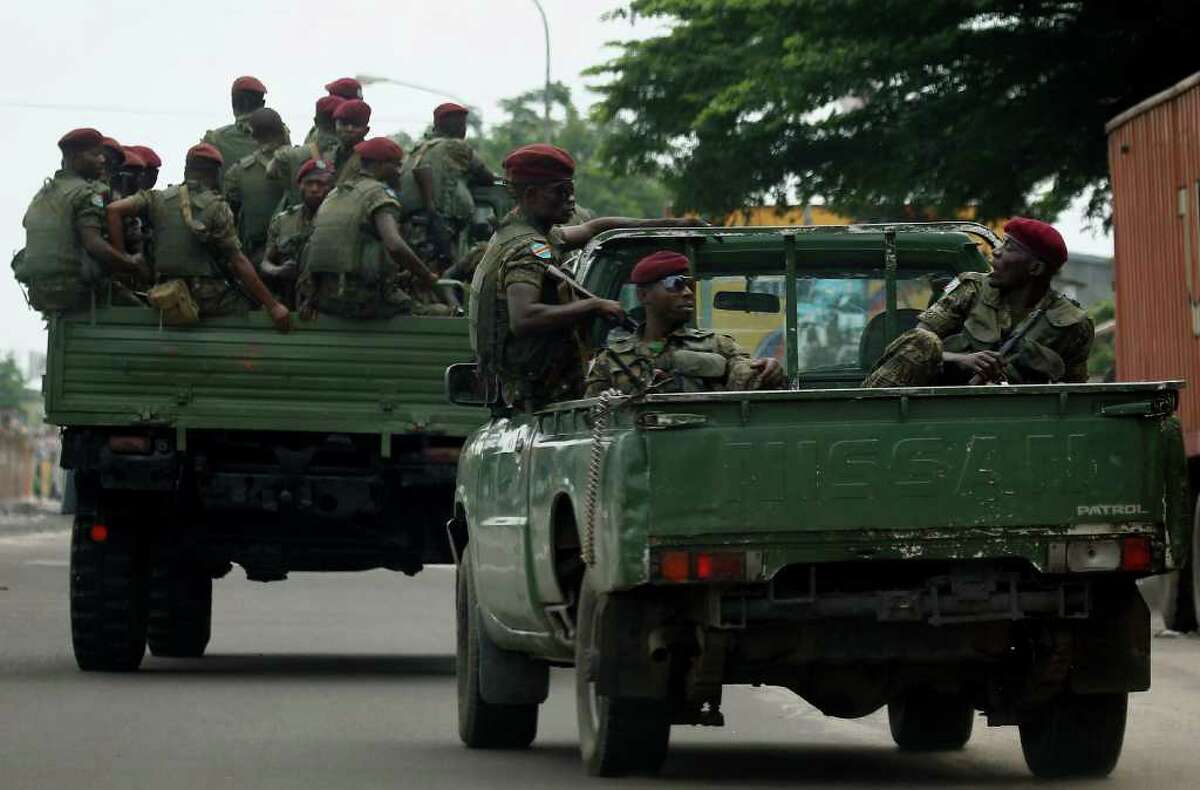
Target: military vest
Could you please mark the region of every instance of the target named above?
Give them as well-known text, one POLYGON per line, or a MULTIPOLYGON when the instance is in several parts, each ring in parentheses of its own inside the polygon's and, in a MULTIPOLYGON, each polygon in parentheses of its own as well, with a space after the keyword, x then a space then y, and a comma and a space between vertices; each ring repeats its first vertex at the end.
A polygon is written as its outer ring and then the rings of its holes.
POLYGON ((303 213, 305 208, 301 205, 294 205, 278 215, 274 221, 278 222, 276 244, 281 260, 293 260, 299 262, 302 258, 302 254, 312 233, 313 223, 306 220, 303 213))
POLYGON ((154 232, 154 261, 156 273, 172 277, 219 277, 214 265, 214 256, 206 242, 202 219, 213 204, 224 199, 215 191, 194 184, 172 186, 157 192, 157 200, 151 200, 149 213, 154 232), (190 216, 186 217, 183 203, 184 185, 187 189, 190 216))
MULTIPOLYGON (((1047 294, 1048 306, 1023 336, 1016 351, 1008 359, 1009 380, 1013 383, 1045 383, 1061 380, 1065 372, 1065 363, 1057 349, 1066 329, 1087 319, 1086 311, 1076 303, 1052 290, 1047 294)), ((964 353, 999 349, 1006 338, 1002 333, 1000 324, 1001 296, 999 291, 987 282, 987 274, 968 272, 958 276, 963 280, 978 281, 978 293, 965 320, 962 331, 943 340, 944 351, 964 353)), ((1021 320, 1008 329, 1010 333, 1020 326, 1021 320)))
MULTIPOLYGON (((489 243, 472 279, 469 322, 470 339, 482 373, 489 375, 503 375, 529 382, 542 380, 568 357, 576 357, 574 334, 569 331, 544 332, 518 337, 511 334, 506 297, 499 290, 503 264, 519 255, 523 248, 544 244, 551 254, 544 263, 557 266, 560 262, 558 252, 545 242, 545 235, 532 226, 519 211, 513 211, 502 223, 489 243)), ((556 284, 550 277, 543 277, 541 302, 555 305, 560 301, 556 284)))
POLYGON ((226 169, 232 164, 255 152, 259 145, 252 136, 246 123, 239 120, 234 123, 226 125, 210 131, 205 137, 206 141, 216 146, 221 153, 226 169))
POLYGON ((384 259, 386 252, 375 231, 368 212, 373 204, 378 209, 378 204, 372 202, 377 192, 385 190, 391 195, 391 190, 379 181, 365 176, 360 176, 337 186, 328 194, 313 220, 311 234, 303 254, 302 268, 306 272, 355 276, 367 281, 378 279, 386 263, 384 259))
MULTIPOLYGON (((728 360, 720 353, 715 332, 708 330, 684 328, 674 332, 665 339, 663 351, 656 355, 642 352, 640 335, 612 330, 606 352, 616 358, 640 378, 639 384, 644 388, 656 383, 654 392, 704 392, 720 389, 724 383, 729 369, 728 360), (664 372, 670 379, 669 383, 655 382, 655 370, 664 372)), ((614 376, 627 377, 623 368, 614 361, 609 367, 614 376)))
POLYGON ((33 199, 22 221, 26 232, 26 245, 23 252, 14 263, 14 274, 19 281, 26 284, 53 278, 74 278, 85 279, 83 265, 85 254, 74 226, 74 204, 82 192, 93 192, 92 200, 102 200, 99 192, 93 184, 72 173, 61 172, 46 182, 33 199))
POLYGON ((283 185, 268 178, 267 167, 270 158, 258 151, 237 161, 236 166, 240 172, 240 203, 237 218, 238 235, 243 248, 248 251, 256 250, 265 245, 269 224, 285 191, 283 185))
POLYGON ((419 143, 405 160, 400 173, 401 185, 400 192, 403 210, 406 216, 424 210, 424 204, 415 176, 415 169, 426 165, 431 169, 432 187, 435 207, 446 219, 453 219, 465 224, 472 218, 474 211, 474 201, 470 190, 464 179, 457 174, 451 162, 450 138, 434 137, 419 143))

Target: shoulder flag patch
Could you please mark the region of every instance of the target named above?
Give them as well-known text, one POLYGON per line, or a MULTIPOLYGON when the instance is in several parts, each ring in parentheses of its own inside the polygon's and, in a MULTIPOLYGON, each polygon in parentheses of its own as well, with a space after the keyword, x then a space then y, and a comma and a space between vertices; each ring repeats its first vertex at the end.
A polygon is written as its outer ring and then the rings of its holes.
POLYGON ((532 241, 530 247, 530 252, 536 257, 542 260, 549 260, 553 258, 553 253, 549 244, 543 241, 532 241))
POLYGON ((100 208, 104 207, 104 203, 103 196, 98 193, 94 193, 91 198, 91 203, 95 206, 100 208))

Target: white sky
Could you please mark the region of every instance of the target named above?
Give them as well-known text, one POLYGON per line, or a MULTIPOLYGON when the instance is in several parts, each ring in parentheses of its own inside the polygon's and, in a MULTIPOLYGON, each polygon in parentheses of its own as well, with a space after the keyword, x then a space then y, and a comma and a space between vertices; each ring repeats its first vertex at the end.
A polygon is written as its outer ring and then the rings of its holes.
MULTIPOLYGON (((315 101, 332 78, 366 73, 387 76, 445 90, 482 109, 485 124, 498 116, 498 101, 541 85, 545 73, 541 21, 531 0, 458 0, 370 2, 363 0, 261 2, 222 0, 195 3, 110 0, 104 3, 56 0, 47 3, 5 2, 0 8, 0 26, 7 42, 0 50, 0 127, 3 131, 5 189, 0 192, 0 249, 6 263, 25 241, 20 221, 31 197, 60 164, 55 141, 68 129, 90 125, 126 144, 149 144, 164 160, 160 186, 180 180, 183 154, 207 129, 230 122, 229 85, 235 76, 252 73, 268 86, 267 104, 281 113, 297 139, 308 130, 315 101)), ((580 71, 614 55, 607 41, 649 35, 655 28, 642 20, 634 28, 626 21, 600 22, 599 15, 621 4, 618 0, 542 0, 551 27, 551 76, 572 86, 578 104, 590 103, 580 71)), ((372 127, 383 134, 402 129, 415 136, 423 130, 439 97, 391 85, 371 85, 363 91, 373 110, 372 127)), ((12 349, 23 366, 28 350, 44 350, 45 335, 40 317, 27 307, 8 267, 0 273, 0 354, 12 349)), ((1074 210, 1059 222, 1071 250, 1111 255, 1112 239, 1084 232, 1079 210, 1074 210)))

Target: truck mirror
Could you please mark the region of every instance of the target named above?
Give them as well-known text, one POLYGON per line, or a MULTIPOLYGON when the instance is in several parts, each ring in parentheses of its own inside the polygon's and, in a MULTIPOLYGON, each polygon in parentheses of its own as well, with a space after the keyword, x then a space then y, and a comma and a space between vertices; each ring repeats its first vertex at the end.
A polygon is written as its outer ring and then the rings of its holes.
POLYGON ((446 398, 451 404, 466 406, 486 406, 495 400, 495 388, 490 386, 479 373, 478 366, 474 363, 457 363, 446 368, 444 382, 446 398))
POLYGON ((779 297, 774 294, 755 292, 733 292, 725 291, 716 294, 714 300, 714 308, 720 310, 753 313, 781 313, 781 305, 779 297))

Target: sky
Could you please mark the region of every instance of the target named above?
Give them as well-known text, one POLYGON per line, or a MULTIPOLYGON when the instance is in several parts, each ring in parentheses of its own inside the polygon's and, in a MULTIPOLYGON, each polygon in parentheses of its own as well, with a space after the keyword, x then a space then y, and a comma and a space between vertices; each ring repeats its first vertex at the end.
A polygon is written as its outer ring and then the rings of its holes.
MULTIPOLYGON (((147 144, 164 159, 160 186, 181 179, 183 153, 209 129, 231 122, 228 85, 240 74, 253 74, 268 86, 267 104, 281 113, 298 143, 310 126, 314 101, 324 94, 323 85, 336 77, 372 74, 432 87, 480 109, 485 124, 499 117, 498 102, 543 84, 545 64, 541 20, 532 0, 460 0, 368 2, 364 0, 262 2, 209 0, 201 4, 164 0, 109 0, 103 3, 57 0, 48 3, 8 2, 0 6, 0 23, 7 40, 0 52, 0 114, 7 186, 0 194, 0 250, 12 254, 25 244, 21 220, 31 197, 60 164, 56 140, 69 129, 91 125, 125 144, 147 144)), ((600 19, 602 14, 622 4, 617 0, 542 0, 551 32, 551 78, 569 84, 579 105, 595 101, 580 72, 617 54, 607 42, 647 36, 662 28, 657 22, 600 19)), ((417 137, 429 123, 431 109, 445 98, 389 84, 366 86, 363 96, 373 107, 372 128, 382 134, 402 130, 417 137)), ((0 353, 12 349, 23 366, 29 350, 44 350, 45 334, 41 317, 27 306, 13 277, 0 271, 0 353)), ((1112 238, 1086 231, 1080 206, 1060 218, 1059 225, 1071 250, 1112 255, 1112 238)))

